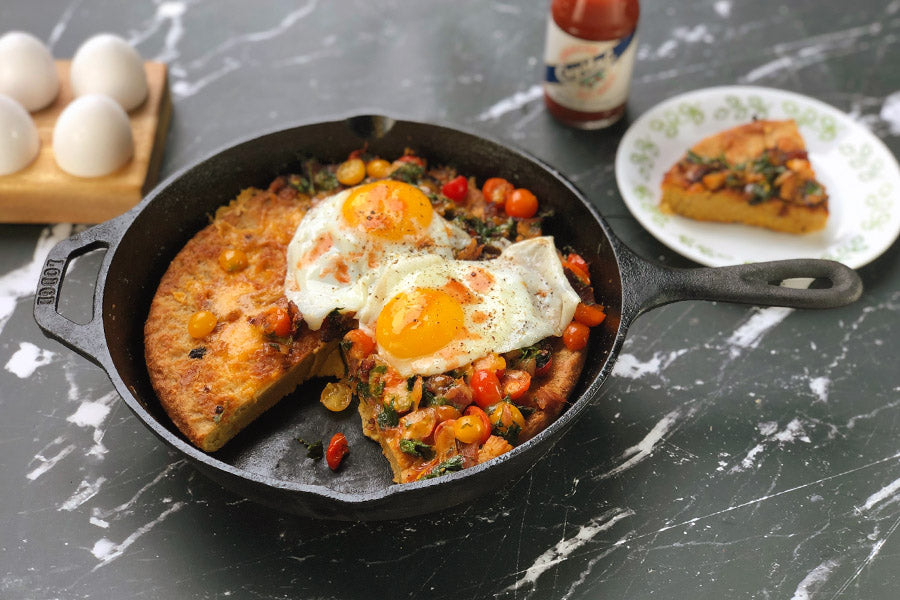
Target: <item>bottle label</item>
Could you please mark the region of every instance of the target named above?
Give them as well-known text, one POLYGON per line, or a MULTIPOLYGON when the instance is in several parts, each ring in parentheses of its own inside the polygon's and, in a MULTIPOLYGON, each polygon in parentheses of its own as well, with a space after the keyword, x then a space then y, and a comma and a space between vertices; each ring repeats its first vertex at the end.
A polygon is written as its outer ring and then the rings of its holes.
POLYGON ((623 104, 627 98, 636 51, 636 35, 634 31, 625 38, 596 42, 575 37, 560 29, 551 16, 548 21, 545 61, 546 67, 544 88, 548 96, 557 103, 572 110, 587 112, 599 112, 615 108, 623 104))

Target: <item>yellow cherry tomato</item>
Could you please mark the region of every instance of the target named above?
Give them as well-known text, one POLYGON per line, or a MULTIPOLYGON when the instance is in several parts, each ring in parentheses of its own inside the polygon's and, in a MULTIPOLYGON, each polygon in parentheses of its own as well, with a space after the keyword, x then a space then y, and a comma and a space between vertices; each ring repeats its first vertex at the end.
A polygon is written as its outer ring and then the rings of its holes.
POLYGON ((222 251, 218 258, 219 266, 225 271, 231 273, 242 270, 248 266, 248 261, 247 256, 242 250, 231 248, 229 248, 222 251))
POLYGON ((352 391, 347 384, 340 382, 331 382, 326 385, 321 394, 320 401, 329 411, 338 412, 342 411, 348 407, 351 401, 352 395, 352 391))
POLYGON ((480 416, 473 414, 469 414, 460 417, 455 420, 454 429, 455 436, 460 442, 468 444, 475 442, 480 442, 486 437, 484 434, 487 428, 480 416))
POLYGON ((338 166, 336 174, 339 183, 346 186, 352 186, 361 182, 366 177, 366 164, 359 158, 350 158, 338 166))
POLYGON ((382 159, 372 159, 366 166, 366 174, 370 177, 381 179, 386 177, 392 172, 392 166, 390 162, 382 159))
POLYGON ((188 333, 194 338, 202 338, 210 334, 215 328, 217 324, 217 318, 212 312, 203 310, 195 313, 190 317, 188 324, 188 333))

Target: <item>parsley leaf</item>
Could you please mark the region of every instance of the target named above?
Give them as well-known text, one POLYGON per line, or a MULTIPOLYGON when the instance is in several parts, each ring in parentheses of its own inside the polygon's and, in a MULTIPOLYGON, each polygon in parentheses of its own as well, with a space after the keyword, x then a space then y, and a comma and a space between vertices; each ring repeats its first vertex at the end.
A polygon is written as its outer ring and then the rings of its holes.
POLYGON ((307 447, 307 457, 316 460, 321 459, 324 455, 323 441, 319 440, 312 442, 308 442, 303 439, 298 437, 296 440, 307 447))
POLYGON ((405 453, 418 456, 427 459, 433 458, 434 454, 434 451, 432 446, 418 440, 408 439, 402 439, 399 443, 400 450, 405 453))
POLYGON ((462 470, 463 466, 463 457, 460 455, 456 455, 436 465, 427 475, 423 476, 423 479, 428 479, 437 477, 445 474, 449 472, 458 471, 462 470))
POLYGON ((399 423, 399 416, 392 403, 387 405, 383 406, 382 410, 378 415, 376 421, 378 426, 383 429, 390 427, 396 427, 399 423))

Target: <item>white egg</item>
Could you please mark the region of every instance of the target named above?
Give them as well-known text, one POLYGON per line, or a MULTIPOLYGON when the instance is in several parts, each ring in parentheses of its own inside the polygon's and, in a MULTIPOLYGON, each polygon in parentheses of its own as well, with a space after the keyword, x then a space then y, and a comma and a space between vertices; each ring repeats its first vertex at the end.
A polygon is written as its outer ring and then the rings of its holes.
POLYGON ((19 102, 26 110, 33 112, 44 108, 56 98, 59 90, 59 83, 57 71, 52 55, 43 42, 29 33, 13 31, 0 37, 0 94, 6 94, 19 102))
POLYGON ((510 245, 495 259, 479 261, 452 260, 433 255, 404 257, 385 269, 371 287, 369 299, 357 314, 361 328, 374 334, 380 356, 403 376, 439 374, 467 364, 492 352, 503 353, 532 345, 548 337, 561 335, 573 316, 580 299, 567 280, 551 237, 538 237, 510 245))
POLYGON ((37 129, 30 115, 20 103, 8 96, 0 94, 0 176, 9 174, 19 171, 31 163, 38 154, 40 147, 40 141, 37 129))
POLYGON ((81 177, 97 177, 109 174, 126 164, 133 154, 134 148, 131 126, 127 114, 117 102, 104 95, 94 94, 80 97, 71 102, 60 114, 53 131, 53 149, 56 161, 60 168, 73 175, 81 177))
POLYGON ((472 241, 469 235, 434 212, 427 196, 414 185, 388 180, 363 185, 342 191, 321 201, 304 216, 288 247, 285 295, 298 306, 309 328, 317 330, 330 312, 338 308, 344 313, 360 311, 368 297, 370 288, 382 270, 403 257, 430 254, 449 258, 472 241))
POLYGON ((70 74, 71 84, 75 96, 90 94, 105 94, 117 101, 126 111, 130 111, 143 103, 147 96, 148 89, 144 64, 139 54, 124 39, 112 34, 97 34, 85 41, 78 49, 72 61, 70 74))

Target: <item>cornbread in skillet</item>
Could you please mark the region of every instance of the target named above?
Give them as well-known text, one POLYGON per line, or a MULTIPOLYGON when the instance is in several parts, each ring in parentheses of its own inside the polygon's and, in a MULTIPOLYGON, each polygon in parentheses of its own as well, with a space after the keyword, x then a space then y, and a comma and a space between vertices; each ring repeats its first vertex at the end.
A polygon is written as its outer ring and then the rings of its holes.
POLYGON ((665 174, 662 185, 661 212, 674 213, 698 220, 741 223, 796 234, 816 231, 825 228, 828 215, 828 197, 822 184, 818 182, 808 159, 805 144, 794 120, 774 121, 759 120, 730 129, 704 139, 697 144, 665 174))
POLYGON ((285 249, 311 200, 278 180, 267 190, 248 189, 217 211, 212 223, 195 235, 175 257, 162 279, 153 300, 145 327, 145 354, 150 377, 159 400, 175 424, 194 445, 208 452, 217 450, 243 428, 305 380, 315 375, 340 374, 343 370, 336 348, 337 341, 324 341, 326 329, 311 332, 284 298, 283 287, 286 269, 285 249), (218 318, 210 334, 195 339, 189 332, 189 321, 199 311, 207 311, 218 318), (276 321, 288 314, 288 331, 275 331, 286 324, 276 321), (237 251, 242 254, 237 261, 226 262, 237 251))

